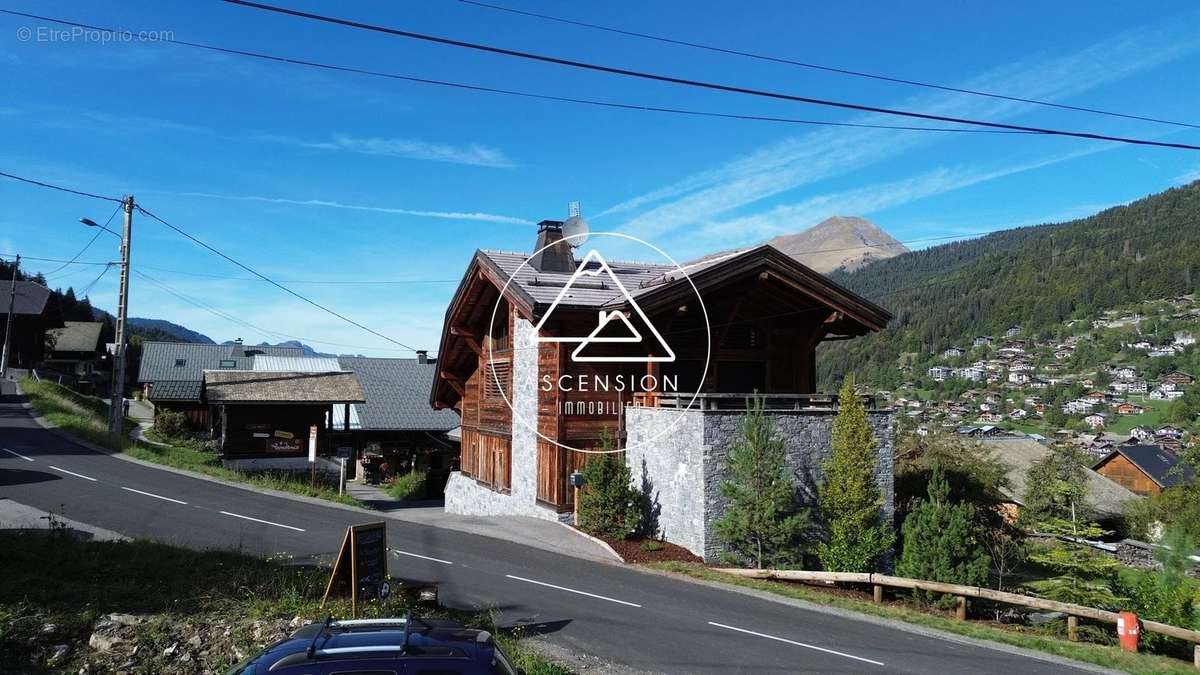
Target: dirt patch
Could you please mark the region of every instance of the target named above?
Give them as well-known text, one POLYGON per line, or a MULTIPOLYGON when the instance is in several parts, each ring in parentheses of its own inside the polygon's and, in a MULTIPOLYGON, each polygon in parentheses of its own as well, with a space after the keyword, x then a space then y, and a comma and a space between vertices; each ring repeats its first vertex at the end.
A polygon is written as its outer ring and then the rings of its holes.
POLYGON ((703 562, 700 558, 680 546, 664 541, 652 539, 615 539, 600 536, 596 537, 605 542, 628 563, 666 562, 670 561, 693 562, 703 562))

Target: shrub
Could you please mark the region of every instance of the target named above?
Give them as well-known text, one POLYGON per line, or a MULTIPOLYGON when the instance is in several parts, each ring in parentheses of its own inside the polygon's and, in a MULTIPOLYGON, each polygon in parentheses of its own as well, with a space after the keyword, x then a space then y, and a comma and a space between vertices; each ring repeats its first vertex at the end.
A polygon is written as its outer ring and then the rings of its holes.
POLYGON ((826 527, 826 540, 818 546, 818 556, 823 567, 828 571, 868 572, 873 570, 878 560, 890 551, 896 538, 890 524, 882 518, 883 496, 874 480, 876 442, 862 403, 854 390, 854 379, 852 375, 846 378, 839 394, 840 408, 833 425, 832 440, 832 457, 823 465, 825 477, 819 489, 819 505, 826 527))
POLYGON ((720 486, 721 494, 731 501, 725 512, 715 524, 715 533, 729 547, 731 559, 739 563, 748 561, 759 569, 789 564, 799 560, 803 552, 803 536, 810 527, 809 511, 796 509, 795 488, 786 467, 786 449, 777 432, 775 420, 765 414, 762 397, 755 397, 739 424, 740 434, 728 455, 728 467, 731 477, 722 481, 720 486))
POLYGON ((187 418, 180 412, 168 410, 162 410, 157 412, 154 419, 154 429, 161 436, 167 438, 173 438, 183 436, 187 429, 187 418))
POLYGON ((394 499, 402 501, 409 500, 416 500, 425 498, 427 493, 426 483, 427 473, 423 471, 414 471, 409 473, 395 475, 385 488, 386 492, 394 499))
MULTIPOLYGON (((585 531, 593 534, 614 538, 627 538, 639 529, 642 513, 640 492, 632 486, 632 474, 624 459, 623 453, 601 452, 590 456, 583 470, 585 484, 579 495, 578 514, 578 526, 585 531)), ((601 438, 600 450, 611 450, 613 446, 612 438, 606 431, 601 438)))
POLYGON ((661 550, 665 547, 661 541, 654 539, 646 539, 641 542, 640 549, 645 552, 652 552, 661 550))

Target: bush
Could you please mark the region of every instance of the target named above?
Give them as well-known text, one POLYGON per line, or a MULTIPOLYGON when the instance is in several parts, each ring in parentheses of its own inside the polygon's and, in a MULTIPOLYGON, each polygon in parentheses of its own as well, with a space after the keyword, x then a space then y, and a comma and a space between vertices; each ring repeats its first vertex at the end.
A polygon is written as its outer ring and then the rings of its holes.
POLYGON ((414 471, 406 474, 398 474, 394 476, 384 489, 391 498, 401 501, 424 499, 427 493, 426 483, 427 473, 423 471, 414 471))
MULTIPOLYGON (((632 486, 632 474, 624 459, 623 453, 601 452, 590 456, 583 470, 585 484, 579 495, 578 514, 578 526, 585 531, 596 535, 621 539, 628 537, 638 530, 642 520, 641 497, 640 492, 632 486)), ((611 450, 613 446, 612 438, 606 431, 601 440, 600 450, 611 450)))
MULTIPOLYGON (((933 463, 928 490, 928 498, 919 502, 905 521, 903 527, 903 551, 897 569, 901 576, 940 582, 976 586, 987 585, 991 561, 982 545, 980 528, 974 521, 974 508, 968 503, 948 501, 949 487, 939 464, 933 463)), ((917 591, 913 593, 920 601, 929 602, 933 600, 935 595, 917 591)))
POLYGON ((640 543, 640 549, 645 552, 653 552, 661 550, 665 547, 661 541, 654 539, 646 539, 640 543))
POLYGON ((162 410, 157 412, 154 419, 154 429, 161 436, 165 438, 173 438, 182 436, 187 430, 187 418, 180 412, 168 410, 162 410))

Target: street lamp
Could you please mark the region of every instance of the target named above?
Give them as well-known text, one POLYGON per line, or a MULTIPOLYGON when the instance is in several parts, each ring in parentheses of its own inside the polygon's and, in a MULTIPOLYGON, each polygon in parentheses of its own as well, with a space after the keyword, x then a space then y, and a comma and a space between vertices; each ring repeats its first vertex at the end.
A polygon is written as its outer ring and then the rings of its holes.
POLYGON ((122 239, 120 289, 116 330, 109 415, 109 433, 114 436, 119 436, 123 432, 124 409, 124 399, 126 323, 128 310, 128 292, 130 265, 130 246, 134 200, 133 196, 129 196, 122 200, 124 212, 124 221, 123 232, 119 234, 88 218, 80 218, 80 222, 86 226, 100 228, 122 239))

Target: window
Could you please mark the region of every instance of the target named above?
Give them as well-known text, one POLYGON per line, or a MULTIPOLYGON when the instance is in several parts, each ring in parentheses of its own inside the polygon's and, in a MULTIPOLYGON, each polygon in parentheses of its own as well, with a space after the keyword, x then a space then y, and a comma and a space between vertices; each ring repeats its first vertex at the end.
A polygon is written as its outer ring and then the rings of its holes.
POLYGON ((186 359, 183 359, 179 358, 181 359, 175 359, 175 367, 182 367, 186 365, 186 359))
POLYGON ((236 368, 236 360, 221 360, 219 366, 222 369, 232 369, 236 368))

